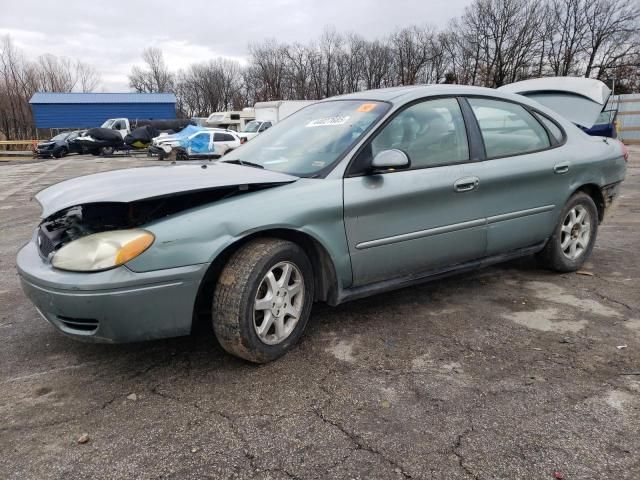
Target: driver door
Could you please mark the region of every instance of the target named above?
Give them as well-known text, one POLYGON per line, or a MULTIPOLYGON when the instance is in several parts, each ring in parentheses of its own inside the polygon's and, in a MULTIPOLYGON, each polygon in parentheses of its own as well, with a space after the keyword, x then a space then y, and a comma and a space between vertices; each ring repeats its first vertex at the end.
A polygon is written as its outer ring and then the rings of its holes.
POLYGON ((415 103, 401 111, 384 126, 356 157, 344 181, 344 218, 352 264, 354 286, 417 274, 446 267, 482 257, 486 249, 485 216, 475 201, 477 192, 477 163, 469 161, 470 156, 465 125, 458 101, 454 98, 441 98, 415 103), (407 170, 372 172, 368 166, 378 152, 396 148, 407 154, 412 165, 407 170))

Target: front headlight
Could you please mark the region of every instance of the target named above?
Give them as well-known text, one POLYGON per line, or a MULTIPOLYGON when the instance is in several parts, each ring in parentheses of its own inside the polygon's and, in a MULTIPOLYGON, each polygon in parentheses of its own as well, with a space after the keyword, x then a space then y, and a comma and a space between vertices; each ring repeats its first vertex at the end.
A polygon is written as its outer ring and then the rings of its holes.
POLYGON ((88 272, 104 270, 119 266, 138 256, 151 246, 155 238, 153 234, 145 230, 138 229, 103 232, 89 235, 73 241, 63 247, 55 253, 52 259, 52 265, 56 268, 64 270, 83 272, 88 272))

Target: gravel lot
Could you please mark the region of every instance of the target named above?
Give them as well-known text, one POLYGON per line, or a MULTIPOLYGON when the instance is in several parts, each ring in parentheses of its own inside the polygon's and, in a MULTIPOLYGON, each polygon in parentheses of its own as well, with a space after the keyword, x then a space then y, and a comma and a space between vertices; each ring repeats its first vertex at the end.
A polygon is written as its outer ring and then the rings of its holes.
POLYGON ((76 157, 40 162, 12 162, 0 166, 0 479, 91 478, 169 478, 348 479, 457 478, 552 479, 556 471, 566 479, 640 479, 640 147, 634 149, 618 207, 601 227, 594 253, 583 274, 556 275, 538 268, 534 259, 525 259, 418 287, 410 288, 333 308, 317 305, 303 341, 292 353, 274 363, 258 367, 228 356, 208 334, 141 344, 115 345, 81 344, 58 333, 41 318, 20 291, 14 256, 38 223, 39 207, 31 198, 40 189, 67 178, 104 170, 157 163, 147 158, 98 158, 76 157), (88 434, 88 443, 77 443, 82 434, 88 434))

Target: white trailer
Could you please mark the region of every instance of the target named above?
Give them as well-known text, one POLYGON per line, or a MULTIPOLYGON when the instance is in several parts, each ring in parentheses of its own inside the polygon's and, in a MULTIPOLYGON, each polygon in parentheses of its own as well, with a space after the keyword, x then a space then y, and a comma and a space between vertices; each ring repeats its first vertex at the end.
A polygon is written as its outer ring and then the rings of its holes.
POLYGON ((302 108, 316 102, 305 100, 279 100, 281 101, 261 102, 257 102, 254 107, 255 111, 255 121, 249 122, 240 134, 242 142, 249 140, 302 108))
POLYGON ((243 131, 248 123, 255 119, 255 115, 254 108, 248 107, 240 111, 236 111, 214 112, 206 119, 205 126, 215 128, 221 128, 239 131, 243 131))

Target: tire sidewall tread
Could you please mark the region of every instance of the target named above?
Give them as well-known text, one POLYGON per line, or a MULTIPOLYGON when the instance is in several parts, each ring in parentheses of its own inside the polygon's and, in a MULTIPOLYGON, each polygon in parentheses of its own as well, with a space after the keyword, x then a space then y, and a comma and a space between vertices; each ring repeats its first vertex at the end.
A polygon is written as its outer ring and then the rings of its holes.
POLYGON ((540 258, 544 266, 552 270, 560 272, 574 272, 581 268, 585 262, 589 259, 595 244, 597 236, 599 222, 597 208, 592 198, 584 192, 578 192, 572 195, 562 210, 552 235, 543 249, 540 254, 540 258), (591 234, 588 247, 584 253, 574 260, 567 258, 563 253, 560 246, 561 238, 561 228, 564 220, 569 211, 577 205, 581 205, 588 209, 591 219, 591 234))
POLYGON ((249 242, 232 255, 223 269, 218 279, 213 298, 212 317, 214 332, 221 345, 227 352, 256 363, 263 363, 274 360, 285 354, 301 337, 309 317, 314 297, 314 283, 311 263, 302 249, 294 242, 273 238, 260 238, 249 242), (283 261, 291 261, 300 269, 305 283, 305 298, 301 316, 294 330, 286 340, 276 345, 267 345, 258 338, 253 325, 253 307, 256 292, 262 279, 269 269, 283 261))

